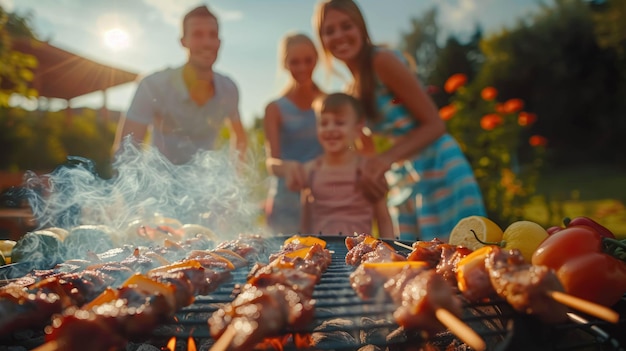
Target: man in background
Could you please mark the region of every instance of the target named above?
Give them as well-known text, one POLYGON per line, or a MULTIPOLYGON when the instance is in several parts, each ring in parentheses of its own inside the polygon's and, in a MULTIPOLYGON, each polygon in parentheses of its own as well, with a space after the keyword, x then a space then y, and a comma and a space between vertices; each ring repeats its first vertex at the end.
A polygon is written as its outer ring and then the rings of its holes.
POLYGON ((174 164, 187 163, 198 150, 212 150, 225 122, 230 129, 231 148, 237 151, 240 159, 245 155, 247 139, 239 114, 239 92, 235 83, 228 77, 213 70, 220 46, 219 29, 217 17, 205 6, 200 6, 187 13, 183 18, 181 45, 188 51, 188 60, 182 67, 170 68, 148 75, 141 80, 128 110, 119 123, 114 144, 114 151, 118 150, 126 136, 130 135, 135 142, 142 143, 146 142, 146 134, 151 130, 151 143, 174 164))

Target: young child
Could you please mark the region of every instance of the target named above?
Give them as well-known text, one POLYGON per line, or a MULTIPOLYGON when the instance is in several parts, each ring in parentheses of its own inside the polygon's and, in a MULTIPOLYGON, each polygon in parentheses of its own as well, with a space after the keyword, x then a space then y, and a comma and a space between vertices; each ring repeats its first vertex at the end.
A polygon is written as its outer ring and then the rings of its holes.
POLYGON ((355 143, 359 137, 365 121, 364 112, 359 101, 345 93, 333 93, 323 98, 316 107, 317 135, 323 150, 322 155, 304 164, 304 170, 307 177, 306 186, 301 194, 303 203, 301 233, 332 235, 344 235, 349 236, 358 233, 373 234, 373 223, 376 223, 380 238, 394 239, 393 227, 384 197, 375 203, 370 202, 357 186, 360 176, 359 167, 365 159, 355 148, 355 143))

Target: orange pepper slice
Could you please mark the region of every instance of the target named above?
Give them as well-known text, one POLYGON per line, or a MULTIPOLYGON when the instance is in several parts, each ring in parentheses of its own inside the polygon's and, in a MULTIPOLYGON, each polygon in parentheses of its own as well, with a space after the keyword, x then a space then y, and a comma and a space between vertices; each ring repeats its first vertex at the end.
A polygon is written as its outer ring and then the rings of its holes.
POLYGON ((283 241, 285 245, 293 242, 294 243, 298 243, 307 246, 312 246, 316 244, 321 246, 323 248, 327 247, 326 246, 326 242, 323 240, 319 238, 312 236, 303 236, 295 235, 283 241))
POLYGON ((187 261, 179 262, 167 265, 162 266, 152 269, 147 272, 147 276, 154 273, 165 272, 175 269, 184 268, 202 268, 202 265, 196 260, 189 260, 187 261))
POLYGON ((429 265, 425 262, 419 261, 395 261, 393 262, 368 262, 362 263, 363 267, 366 269, 374 270, 379 273, 385 276, 392 276, 397 274, 401 272, 404 268, 408 266, 414 269, 425 268, 429 265))
POLYGON ((151 279, 143 274, 136 273, 127 279, 122 285, 122 287, 128 287, 136 289, 151 294, 159 294, 159 293, 165 297, 172 311, 176 310, 176 302, 174 294, 175 288, 172 284, 165 283, 161 283, 151 279))
POLYGON ((82 306, 82 310, 88 310, 92 308, 112 301, 118 298, 119 294, 118 291, 108 286, 103 292, 94 299, 88 303, 82 306))
POLYGON ((293 251, 289 252, 284 254, 284 256, 291 258, 295 258, 298 257, 305 259, 308 254, 311 250, 312 246, 308 246, 308 247, 303 248, 293 251))
POLYGON ((490 246, 484 246, 474 251, 468 255, 462 258, 457 264, 457 285, 460 291, 467 291, 467 282, 465 276, 465 272, 478 267, 484 266, 486 257, 494 248, 490 246))

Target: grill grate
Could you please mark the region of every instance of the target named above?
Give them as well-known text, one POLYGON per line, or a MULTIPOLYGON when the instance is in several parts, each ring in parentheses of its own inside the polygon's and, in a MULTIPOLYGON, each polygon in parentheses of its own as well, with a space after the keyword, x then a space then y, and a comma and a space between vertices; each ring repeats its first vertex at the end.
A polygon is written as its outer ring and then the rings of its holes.
MULTIPOLYGON (((317 301, 314 321, 307 330, 285 330, 283 336, 296 332, 316 333, 321 341, 315 346, 315 350, 355 350, 365 345, 394 346, 393 350, 425 342, 418 332, 392 332, 398 328, 391 316, 396 307, 389 301, 365 301, 359 298, 350 286, 349 275, 355 268, 345 264, 346 246, 343 237, 322 237, 327 243, 328 249, 334 251, 331 264, 316 287, 313 297, 317 301)), ((489 350, 524 350, 531 349, 554 350, 620 350, 618 342, 600 328, 604 324, 599 321, 574 322, 553 326, 542 325, 535 318, 515 313, 503 300, 489 303, 465 303, 462 320, 475 330, 487 343, 489 350)), ((181 310, 177 315, 177 322, 165 325, 155 331, 153 341, 161 340, 163 346, 173 336, 182 341, 191 336, 201 344, 208 345, 212 343, 207 324, 208 317, 223 304, 231 302, 234 297, 232 293, 236 285, 244 282, 248 272, 245 268, 234 273, 232 282, 224 284, 209 296, 199 296, 193 304, 181 310)), ((428 340, 428 344, 445 349, 455 344, 461 350, 466 346, 449 333, 442 333, 428 340)), ((285 350, 294 350, 295 346, 286 345, 285 350)), ((406 249, 398 248, 400 252, 407 253, 406 249)))
MULTIPOLYGON (((389 301, 365 301, 360 299, 350 286, 349 276, 355 268, 345 264, 345 237, 322 237, 327 243, 329 249, 333 251, 332 262, 316 287, 313 297, 317 302, 314 320, 307 330, 285 330, 283 335, 287 336, 297 332, 312 333, 319 337, 315 350, 356 350, 366 345, 389 346, 389 350, 413 349, 425 341, 418 332, 400 332, 392 317, 395 306, 389 301)), ((532 317, 515 313, 503 300, 486 303, 464 304, 462 320, 475 330, 485 341, 489 350, 499 351, 510 350, 623 350, 616 338, 622 337, 626 323, 626 297, 617 306, 617 310, 622 312, 620 323, 616 326, 588 317, 573 316, 579 321, 550 326, 541 323, 532 317)), ((249 269, 245 267, 233 272, 233 280, 225 283, 209 295, 197 297, 194 303, 178 312, 175 319, 158 327, 149 339, 129 344, 127 351, 146 350, 142 345, 150 344, 163 350, 172 336, 177 338, 177 350, 187 350, 186 340, 190 337, 194 338, 199 350, 207 350, 213 342, 206 322, 214 311, 233 300, 236 286, 245 282, 249 269)), ((11 350, 30 350, 44 343, 42 330, 23 330, 8 338, 0 338, 0 351, 11 350)), ((467 348, 450 333, 442 333, 428 340, 429 345, 441 350, 457 349, 462 350, 467 348)), ((270 252, 276 251, 286 237, 278 237, 270 243, 270 252)), ((288 344, 284 350, 295 350, 295 346, 288 344)), ((407 249, 397 248, 399 252, 407 253, 407 249)))

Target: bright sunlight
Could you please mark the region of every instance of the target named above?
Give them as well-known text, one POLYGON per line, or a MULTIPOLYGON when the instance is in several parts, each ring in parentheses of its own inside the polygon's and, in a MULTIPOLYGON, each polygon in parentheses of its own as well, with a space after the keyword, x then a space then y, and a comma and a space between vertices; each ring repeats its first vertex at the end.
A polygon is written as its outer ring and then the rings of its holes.
POLYGON ((104 44, 109 48, 115 51, 119 51, 125 49, 130 45, 130 37, 127 31, 121 28, 112 28, 104 31, 103 36, 104 44))

